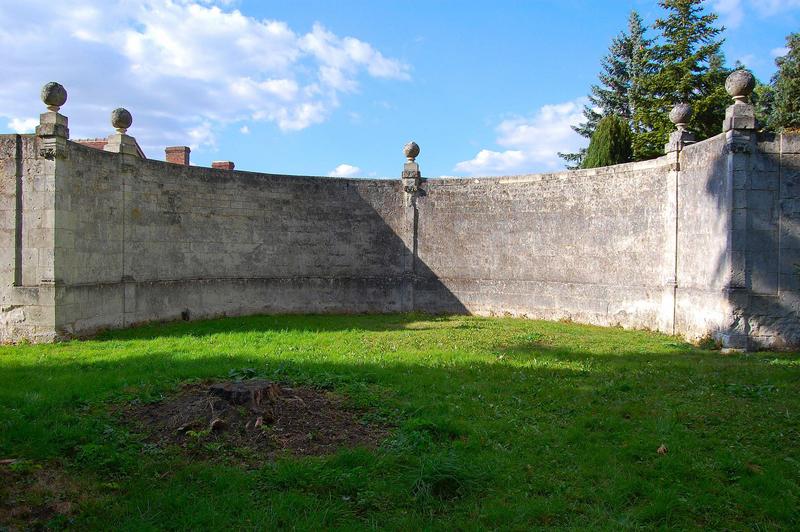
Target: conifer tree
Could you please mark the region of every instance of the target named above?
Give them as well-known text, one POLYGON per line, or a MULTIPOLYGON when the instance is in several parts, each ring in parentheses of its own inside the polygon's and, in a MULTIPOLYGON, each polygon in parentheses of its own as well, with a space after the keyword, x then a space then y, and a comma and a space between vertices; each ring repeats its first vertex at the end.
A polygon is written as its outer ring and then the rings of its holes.
POLYGON ((666 16, 655 21, 654 28, 660 32, 660 41, 654 50, 654 59, 660 67, 643 80, 644 93, 642 102, 634 112, 634 121, 642 124, 642 131, 636 134, 634 140, 634 158, 641 159, 660 155, 669 133, 673 128, 668 118, 669 111, 677 102, 689 102, 694 111, 689 127, 701 140, 720 132, 725 110, 729 102, 724 90, 724 81, 730 71, 725 67, 721 47, 723 40, 719 37, 723 29, 714 25, 717 18, 716 14, 704 12, 703 0, 660 0, 659 5, 666 10, 666 16))
MULTIPOLYGON (((589 97, 590 104, 585 106, 583 112, 586 121, 572 128, 585 138, 591 138, 597 127, 598 123, 602 117, 614 114, 632 123, 635 109, 642 96, 642 90, 640 86, 640 79, 652 71, 651 53, 652 41, 646 38, 646 29, 638 12, 632 11, 629 16, 627 32, 623 31, 612 40, 608 53, 602 60, 598 84, 592 85, 589 97)), ((576 153, 562 153, 558 155, 568 163, 568 168, 580 168, 587 151, 584 149, 576 153)))
POLYGON ((774 87, 769 83, 762 83, 757 80, 755 89, 751 96, 751 100, 755 107, 755 113, 758 123, 763 127, 767 129, 773 129, 772 118, 775 94, 774 87))
POLYGON ((779 70, 773 77, 771 84, 773 88, 773 97, 772 106, 768 120, 768 125, 775 130, 800 128, 800 33, 792 33, 787 38, 788 54, 775 60, 779 70))
POLYGON ((610 114, 600 119, 592 137, 582 164, 582 168, 593 168, 618 164, 630 161, 632 156, 632 136, 629 121, 618 115, 610 114))

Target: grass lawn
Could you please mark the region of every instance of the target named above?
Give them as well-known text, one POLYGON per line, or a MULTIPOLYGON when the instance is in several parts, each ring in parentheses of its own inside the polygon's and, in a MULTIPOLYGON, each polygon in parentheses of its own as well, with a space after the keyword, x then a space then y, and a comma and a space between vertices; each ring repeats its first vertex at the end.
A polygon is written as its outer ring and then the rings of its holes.
POLYGON ((269 316, 150 326, 105 334, 94 340, 0 347, 0 460, 0 528, 22 524, 14 508, 28 507, 28 517, 55 528, 136 530, 177 529, 528 529, 533 527, 800 529, 800 356, 786 353, 724 354, 699 350, 677 339, 653 333, 504 318, 406 316, 269 316), (118 418, 120 405, 158 401, 189 381, 224 378, 250 376, 326 389, 341 396, 367 420, 392 426, 388 438, 375 450, 347 449, 326 457, 283 458, 242 467, 242 450, 221 448, 211 459, 195 459, 178 448, 155 446, 118 418))

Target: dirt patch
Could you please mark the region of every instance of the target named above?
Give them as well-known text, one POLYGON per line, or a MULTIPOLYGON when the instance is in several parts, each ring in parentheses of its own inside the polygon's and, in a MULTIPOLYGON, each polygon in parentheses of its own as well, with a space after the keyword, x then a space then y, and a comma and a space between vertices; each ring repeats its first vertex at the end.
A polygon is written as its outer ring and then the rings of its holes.
POLYGON ((177 395, 156 403, 132 406, 123 413, 125 418, 148 436, 149 441, 161 446, 174 444, 193 454, 211 457, 231 451, 260 460, 287 453, 301 456, 330 454, 342 448, 357 447, 374 447, 388 435, 388 427, 365 423, 360 420, 363 413, 346 407, 342 398, 327 392, 307 387, 291 387, 264 380, 248 380, 187 385, 177 395))
POLYGON ((16 531, 20 530, 43 529, 71 516, 79 499, 80 490, 64 473, 56 469, 19 460, 0 460, 0 530, 16 531))

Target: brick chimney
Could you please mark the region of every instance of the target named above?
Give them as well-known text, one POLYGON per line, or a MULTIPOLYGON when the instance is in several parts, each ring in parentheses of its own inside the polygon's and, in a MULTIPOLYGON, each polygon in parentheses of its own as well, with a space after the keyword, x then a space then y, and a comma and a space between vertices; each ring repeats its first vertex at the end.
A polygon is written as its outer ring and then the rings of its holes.
POLYGON ((235 165, 233 161, 213 161, 211 167, 217 169, 230 170, 234 170, 235 165))
POLYGON ((188 166, 190 163, 190 148, 187 146, 174 146, 165 148, 166 162, 188 166))

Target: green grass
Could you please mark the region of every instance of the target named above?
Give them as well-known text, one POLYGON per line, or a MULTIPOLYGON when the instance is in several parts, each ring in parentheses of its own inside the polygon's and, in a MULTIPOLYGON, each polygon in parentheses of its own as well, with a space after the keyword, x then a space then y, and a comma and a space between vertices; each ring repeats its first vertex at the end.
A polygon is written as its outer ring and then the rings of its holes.
POLYGON ((270 316, 150 326, 102 335, 92 341, 0 347, 0 458, 24 459, 16 468, 58 470, 82 493, 71 516, 52 520, 52 527, 133 530, 176 529, 529 529, 535 527, 592 528, 799 528, 800 522, 800 359, 795 353, 724 354, 697 349, 675 338, 652 333, 513 319, 391 315, 387 316, 270 316), (353 448, 325 458, 286 458, 249 470, 232 460, 194 461, 174 449, 159 449, 131 432, 112 414, 114 404, 157 400, 187 380, 229 377, 251 375, 327 388, 347 397, 350 405, 371 407, 367 417, 397 427, 376 452, 353 448), (656 452, 663 443, 669 453, 656 452))

